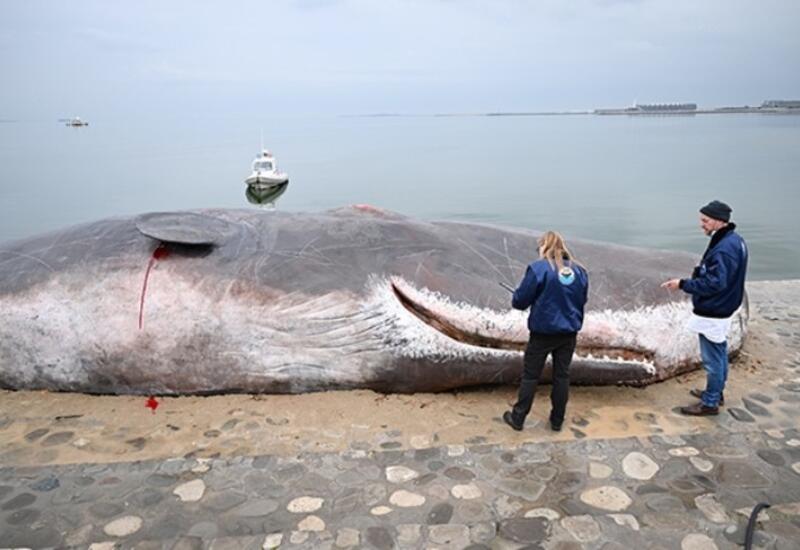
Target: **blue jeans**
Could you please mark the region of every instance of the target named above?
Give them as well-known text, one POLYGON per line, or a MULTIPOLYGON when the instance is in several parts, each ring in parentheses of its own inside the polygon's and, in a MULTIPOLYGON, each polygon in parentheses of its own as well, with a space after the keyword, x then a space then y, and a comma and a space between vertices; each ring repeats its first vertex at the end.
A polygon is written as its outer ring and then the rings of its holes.
POLYGON ((707 385, 702 397, 702 401, 703 405, 711 407, 718 407, 720 398, 725 386, 728 374, 728 365, 727 342, 717 343, 710 341, 702 333, 699 336, 701 356, 703 362, 703 366, 707 374, 707 385))

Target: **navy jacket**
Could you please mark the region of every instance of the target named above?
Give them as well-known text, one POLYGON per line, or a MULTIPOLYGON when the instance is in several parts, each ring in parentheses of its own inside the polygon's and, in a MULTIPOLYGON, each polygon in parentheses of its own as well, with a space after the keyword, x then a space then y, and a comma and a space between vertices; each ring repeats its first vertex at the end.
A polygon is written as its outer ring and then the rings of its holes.
POLYGON ((577 333, 582 327, 585 304, 588 298, 588 276, 585 270, 579 266, 568 261, 563 262, 565 266, 560 273, 543 258, 530 264, 521 283, 513 294, 512 305, 515 309, 523 310, 531 308, 528 320, 529 331, 539 334, 564 334, 577 333))
POLYGON ((692 295, 694 314, 704 317, 719 318, 729 318, 739 307, 743 301, 748 255, 747 247, 742 237, 735 232, 735 224, 731 223, 715 233, 712 238, 699 266, 696 267, 691 279, 682 279, 679 288, 692 295))

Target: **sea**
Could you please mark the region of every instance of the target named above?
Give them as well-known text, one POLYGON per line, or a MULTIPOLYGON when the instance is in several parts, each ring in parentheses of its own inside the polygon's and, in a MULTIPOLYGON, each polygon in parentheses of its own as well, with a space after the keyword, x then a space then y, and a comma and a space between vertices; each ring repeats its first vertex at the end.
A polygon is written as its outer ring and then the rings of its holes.
POLYGON ((581 115, 537 116, 434 115, 326 116, 213 116, 176 114, 132 119, 85 116, 90 126, 74 128, 59 120, 0 120, 0 243, 106 217, 198 208, 235 208, 316 212, 353 204, 369 204, 425 220, 455 220, 559 231, 569 238, 581 238, 656 249, 671 249, 702 253, 708 241, 699 228, 698 208, 714 198, 733 206, 733 219, 750 246, 750 280, 800 278, 800 115, 726 114, 684 116, 613 116, 581 115), (289 174, 290 184, 274 197, 252 195, 243 181, 262 145, 273 152, 280 168, 289 174))

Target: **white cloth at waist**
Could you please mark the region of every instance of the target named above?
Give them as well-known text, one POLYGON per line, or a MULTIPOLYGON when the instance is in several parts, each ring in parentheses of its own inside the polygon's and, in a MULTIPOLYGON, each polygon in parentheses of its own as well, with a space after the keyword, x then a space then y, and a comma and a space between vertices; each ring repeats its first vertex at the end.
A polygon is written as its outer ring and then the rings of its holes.
POLYGON ((727 318, 717 318, 703 317, 692 313, 690 318, 687 324, 687 328, 692 331, 701 334, 714 343, 722 343, 726 341, 731 324, 732 316, 727 318))

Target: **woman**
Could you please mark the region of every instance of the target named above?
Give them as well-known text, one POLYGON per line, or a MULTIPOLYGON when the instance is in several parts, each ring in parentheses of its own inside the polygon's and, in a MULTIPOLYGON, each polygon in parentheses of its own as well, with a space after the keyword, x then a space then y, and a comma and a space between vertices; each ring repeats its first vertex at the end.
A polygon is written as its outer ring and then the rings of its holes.
POLYGON ((567 248, 562 236, 549 230, 538 239, 539 259, 531 263, 527 268, 525 276, 513 295, 512 306, 520 310, 531 308, 528 320, 530 336, 524 357, 524 369, 519 390, 518 400, 511 410, 504 413, 503 420, 517 431, 522 430, 525 419, 531 409, 537 384, 548 355, 552 354, 553 371, 552 380, 550 426, 553 431, 560 431, 564 420, 569 388, 569 368, 575 348, 577 333, 582 327, 585 306, 588 296, 588 276, 586 271, 574 258, 567 248))

